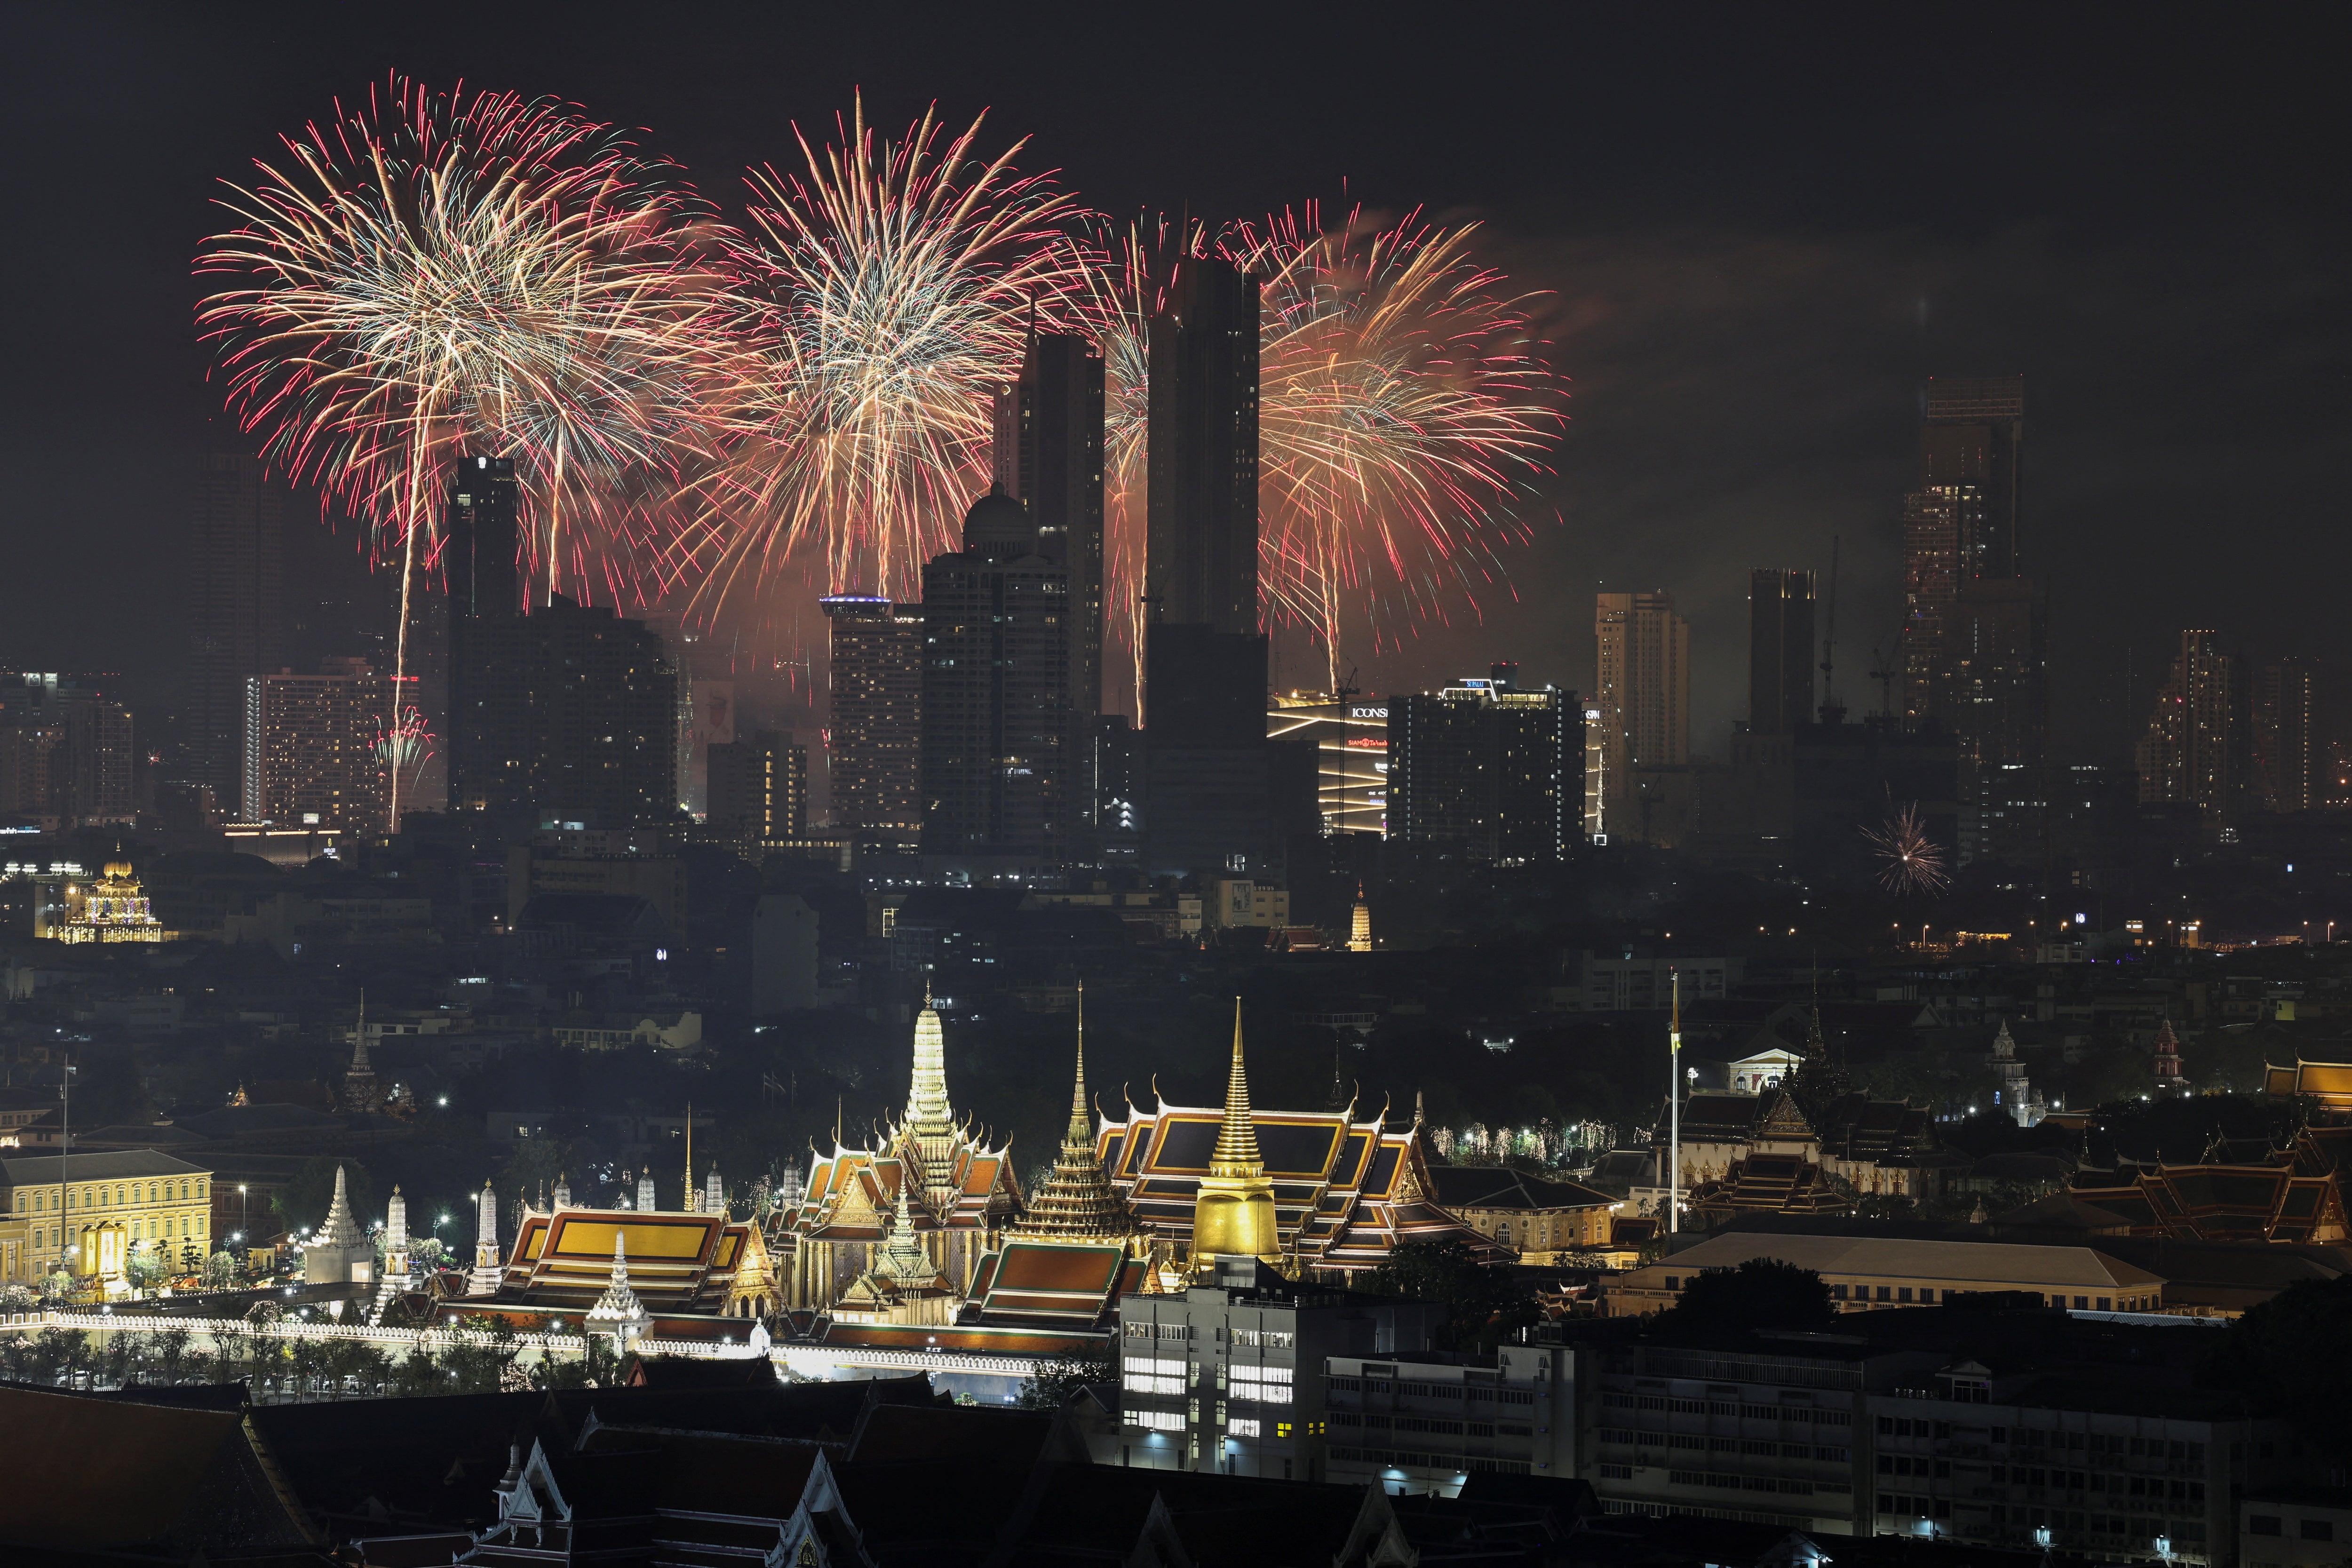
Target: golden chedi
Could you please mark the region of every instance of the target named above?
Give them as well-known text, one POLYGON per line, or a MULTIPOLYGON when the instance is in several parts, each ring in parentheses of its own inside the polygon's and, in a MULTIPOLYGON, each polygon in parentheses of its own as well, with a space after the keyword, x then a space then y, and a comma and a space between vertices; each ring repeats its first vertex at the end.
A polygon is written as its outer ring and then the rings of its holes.
POLYGON ((1274 1189, 1265 1166, 1253 1121, 1244 1063, 1240 1001, 1237 996, 1231 1070, 1225 1107, 1208 1175, 1200 1182, 1193 1225, 1192 1260, 1197 1268, 1214 1256, 1255 1256, 1274 1264, 1281 1256, 1274 1189))

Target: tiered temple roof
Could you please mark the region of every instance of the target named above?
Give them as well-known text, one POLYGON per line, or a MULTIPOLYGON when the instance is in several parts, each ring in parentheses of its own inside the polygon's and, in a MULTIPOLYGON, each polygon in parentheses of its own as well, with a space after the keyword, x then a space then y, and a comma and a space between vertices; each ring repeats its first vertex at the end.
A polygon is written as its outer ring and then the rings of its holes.
POLYGON ((1086 1089, 1083 1034, 1084 990, 1079 983, 1076 1079, 1069 1122, 1052 1173, 1032 1195, 1027 1211, 1013 1226, 1013 1234, 1025 1239, 1061 1243, 1108 1243, 1119 1247, 1139 1236, 1139 1229, 1111 1184, 1097 1148, 1086 1089))
POLYGON ((625 1248, 628 1284, 648 1310, 656 1314, 721 1314, 751 1294, 772 1294, 764 1252, 752 1227, 721 1215, 564 1208, 548 1215, 527 1212, 507 1260, 499 1299, 541 1308, 585 1310, 605 1294, 614 1276, 616 1244, 625 1248))
POLYGON ((2334 1243, 2346 1239, 2347 1228, 2338 1163, 2352 1144, 2346 1129, 2305 1130, 2287 1149, 2259 1163, 2203 1163, 2144 1170, 2130 1184, 2080 1184, 2067 1195, 2126 1219, 2134 1235, 2205 1241, 2250 1240, 2286 1243, 2334 1243))
MULTIPOLYGON (((1283 1253, 1304 1268, 1353 1272, 1380 1267, 1397 1245, 1410 1241, 1454 1241, 1493 1262, 1508 1255, 1434 1203, 1419 1126, 1391 1127, 1383 1115, 1359 1121, 1349 1108, 1324 1111, 1253 1110, 1251 1117, 1267 1176, 1275 1191, 1277 1227, 1283 1253)), ((1195 1199, 1211 1168, 1224 1118, 1223 1109, 1161 1104, 1149 1112, 1129 1106, 1125 1117, 1105 1121, 1097 1145, 1114 1188, 1158 1240, 1191 1245, 1195 1199)))

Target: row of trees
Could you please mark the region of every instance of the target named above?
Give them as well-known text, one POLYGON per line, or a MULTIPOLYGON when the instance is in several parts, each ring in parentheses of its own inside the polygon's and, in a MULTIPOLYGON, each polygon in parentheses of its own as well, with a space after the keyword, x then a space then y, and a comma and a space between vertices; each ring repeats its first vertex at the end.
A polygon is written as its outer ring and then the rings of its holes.
POLYGON ((239 1331, 219 1335, 207 1349, 198 1349, 186 1327, 98 1334, 56 1328, 0 1338, 0 1372, 12 1380, 78 1387, 106 1388, 247 1382, 257 1398, 297 1401, 347 1397, 402 1396, 613 1385, 621 1365, 610 1341, 591 1338, 583 1359, 554 1361, 542 1354, 524 1360, 533 1344, 501 1321, 470 1318, 461 1326, 471 1331, 459 1342, 435 1352, 421 1336, 404 1353, 368 1342, 339 1337, 281 1336, 239 1331))

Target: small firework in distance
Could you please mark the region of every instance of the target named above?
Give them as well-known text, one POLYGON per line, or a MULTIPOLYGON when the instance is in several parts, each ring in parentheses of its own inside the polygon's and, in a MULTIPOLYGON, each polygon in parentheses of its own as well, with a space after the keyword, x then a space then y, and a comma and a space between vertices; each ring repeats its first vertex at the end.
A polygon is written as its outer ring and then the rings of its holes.
POLYGON ((1945 851, 1927 833, 1915 804, 1906 804, 1877 829, 1865 827, 1861 831, 1883 862, 1879 879, 1888 891, 1901 895, 1936 892, 1950 881, 1944 868, 1945 851))

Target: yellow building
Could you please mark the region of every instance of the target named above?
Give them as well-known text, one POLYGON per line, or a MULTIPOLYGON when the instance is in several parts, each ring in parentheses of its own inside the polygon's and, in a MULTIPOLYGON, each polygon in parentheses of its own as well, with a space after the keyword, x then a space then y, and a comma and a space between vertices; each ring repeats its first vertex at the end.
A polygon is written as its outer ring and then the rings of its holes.
POLYGON ((1434 1202, 1486 1237, 1513 1250, 1522 1263, 1557 1264, 1560 1253, 1608 1246, 1619 1201, 1606 1194, 1577 1183, 1549 1181, 1500 1166, 1433 1166, 1430 1170, 1434 1202))
POLYGON ((111 942, 161 942, 172 938, 150 910, 149 902, 127 861, 108 862, 99 879, 68 884, 66 889, 66 918, 61 923, 51 924, 45 934, 68 943, 111 942))
POLYGON ((209 1229, 211 1172, 155 1150, 127 1151, 0 1158, 0 1283, 26 1283, 56 1271, 61 1263, 77 1278, 97 1276, 95 1264, 112 1263, 118 1274, 122 1264, 108 1255, 115 1243, 96 1227, 121 1226, 120 1245, 129 1257, 157 1253, 175 1271, 192 1247, 201 1258, 215 1250, 209 1229))

